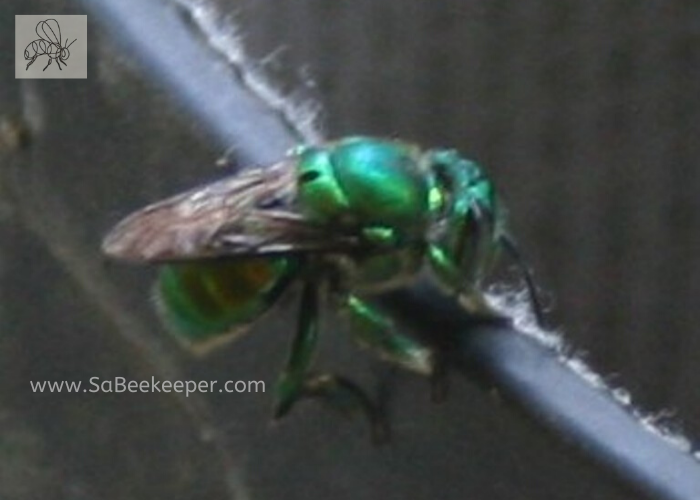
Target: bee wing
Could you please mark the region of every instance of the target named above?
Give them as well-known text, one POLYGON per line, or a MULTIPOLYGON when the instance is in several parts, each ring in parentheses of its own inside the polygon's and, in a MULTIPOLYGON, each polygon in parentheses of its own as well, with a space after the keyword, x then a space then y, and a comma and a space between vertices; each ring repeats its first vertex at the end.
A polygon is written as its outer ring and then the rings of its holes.
POLYGON ((50 43, 61 45, 61 35, 60 26, 56 19, 48 19, 37 24, 35 31, 40 38, 50 43), (42 33, 39 32, 41 28, 42 33))
POLYGON ((103 252, 110 257, 134 261, 151 262, 184 260, 228 256, 261 255, 279 253, 318 251, 334 248, 344 248, 353 243, 352 238, 329 235, 328 229, 308 222, 294 208, 296 193, 296 171, 293 160, 286 160, 267 168, 250 169, 241 173, 161 201, 137 211, 120 222, 105 238, 102 245, 103 252))

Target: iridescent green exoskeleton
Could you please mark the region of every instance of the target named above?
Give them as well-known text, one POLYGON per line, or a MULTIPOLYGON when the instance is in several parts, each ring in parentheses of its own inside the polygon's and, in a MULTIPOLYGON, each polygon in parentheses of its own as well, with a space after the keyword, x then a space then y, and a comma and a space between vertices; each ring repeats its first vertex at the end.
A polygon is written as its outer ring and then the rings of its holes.
MULTIPOLYGON (((299 146, 278 163, 267 168, 251 169, 149 206, 124 219, 104 240, 103 252, 116 258, 162 264, 154 292, 160 314, 174 335, 193 350, 204 350, 242 332, 270 308, 293 281, 303 282, 298 320, 288 360, 276 388, 275 417, 283 417, 302 396, 321 397, 331 401, 355 401, 378 426, 380 422, 372 401, 352 382, 332 374, 311 375, 311 365, 318 335, 319 294, 322 290, 348 318, 354 339, 379 357, 420 374, 430 375, 436 366, 432 349, 397 330, 392 319, 372 306, 371 295, 408 285, 425 268, 436 281, 475 313, 489 313, 481 288, 502 249, 517 258, 517 253, 506 231, 504 215, 491 182, 479 166, 452 150, 423 150, 406 142, 365 137, 350 137, 318 146, 299 146)), ((538 315, 539 309, 528 271, 524 272, 538 315)))

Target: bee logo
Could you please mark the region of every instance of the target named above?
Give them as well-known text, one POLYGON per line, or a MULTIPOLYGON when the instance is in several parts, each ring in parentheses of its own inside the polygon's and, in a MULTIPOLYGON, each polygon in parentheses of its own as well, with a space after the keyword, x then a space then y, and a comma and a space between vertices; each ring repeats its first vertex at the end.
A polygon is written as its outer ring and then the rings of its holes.
POLYGON ((61 63, 67 65, 66 59, 70 58, 70 53, 69 48, 77 39, 63 45, 60 25, 56 19, 49 19, 39 22, 36 26, 35 31, 39 38, 29 43, 24 51, 24 56, 25 60, 29 61, 26 67, 27 71, 37 58, 44 55, 48 56, 48 62, 43 69, 44 72, 52 63, 55 60, 59 70, 62 70, 61 63))

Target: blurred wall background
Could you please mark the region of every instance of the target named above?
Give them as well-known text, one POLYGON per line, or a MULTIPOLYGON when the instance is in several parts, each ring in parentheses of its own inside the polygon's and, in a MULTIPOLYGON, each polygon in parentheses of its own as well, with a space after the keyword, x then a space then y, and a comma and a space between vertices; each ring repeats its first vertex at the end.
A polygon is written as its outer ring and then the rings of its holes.
MULTIPOLYGON (((284 356, 295 309, 285 307, 249 337, 200 361, 181 354, 154 319, 148 296, 153 270, 106 264, 99 257, 99 240, 112 223, 136 207, 222 174, 212 165, 222 152, 206 147, 201 135, 158 89, 143 81, 134 64, 92 24, 88 81, 21 82, 13 79, 13 15, 84 13, 70 0, 11 0, 0 5, 0 112, 4 125, 25 117, 38 118, 28 147, 10 147, 6 125, 0 155, 0 341, 0 499, 240 498, 544 498, 613 500, 639 498, 468 382, 456 381, 446 405, 430 405, 425 381, 397 373, 392 408, 396 445, 379 451, 370 446, 361 420, 346 421, 316 405, 306 404, 279 427, 268 427, 270 394, 206 395, 185 401, 168 395, 31 394, 28 380, 86 380, 91 376, 148 379, 152 376, 214 380, 274 380, 284 356)), ((688 0, 663 2, 503 1, 355 0, 351 2, 246 0, 217 2, 218 9, 237 26, 250 53, 286 89, 322 100, 324 127, 329 137, 360 133, 402 137, 429 146, 453 146, 485 165, 509 204, 513 228, 550 302, 552 321, 612 384, 627 387, 644 409, 673 411, 691 435, 700 436, 700 395, 695 389, 700 342, 695 321, 699 288, 700 208, 698 163, 700 7, 688 0)), ((369 385, 376 368, 339 336, 327 334, 320 364, 354 374, 369 385)))

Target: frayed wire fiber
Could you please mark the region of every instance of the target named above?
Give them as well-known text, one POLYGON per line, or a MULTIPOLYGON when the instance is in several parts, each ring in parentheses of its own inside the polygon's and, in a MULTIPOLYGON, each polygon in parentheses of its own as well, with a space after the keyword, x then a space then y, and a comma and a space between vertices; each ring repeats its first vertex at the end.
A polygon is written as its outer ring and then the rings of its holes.
POLYGON ((175 0, 178 5, 185 9, 212 49, 221 54, 231 67, 235 69, 243 85, 262 101, 279 114, 281 118, 298 137, 299 142, 307 144, 318 144, 324 139, 318 127, 321 108, 320 104, 308 98, 301 100, 286 96, 275 87, 265 75, 260 66, 249 59, 242 43, 242 36, 234 23, 204 0, 175 0))
POLYGON ((584 354, 578 353, 567 344, 559 332, 541 328, 537 323, 530 304, 527 290, 523 288, 519 289, 500 285, 495 285, 489 289, 486 298, 490 306, 496 311, 512 320, 517 332, 533 338, 549 348, 555 351, 560 362, 569 368, 595 389, 606 394, 617 402, 636 419, 641 427, 672 445, 681 451, 700 461, 700 453, 694 452, 691 440, 683 435, 679 425, 671 421, 674 412, 663 410, 655 414, 645 412, 635 407, 630 393, 626 389, 609 385, 602 376, 594 371, 583 358, 584 354))

